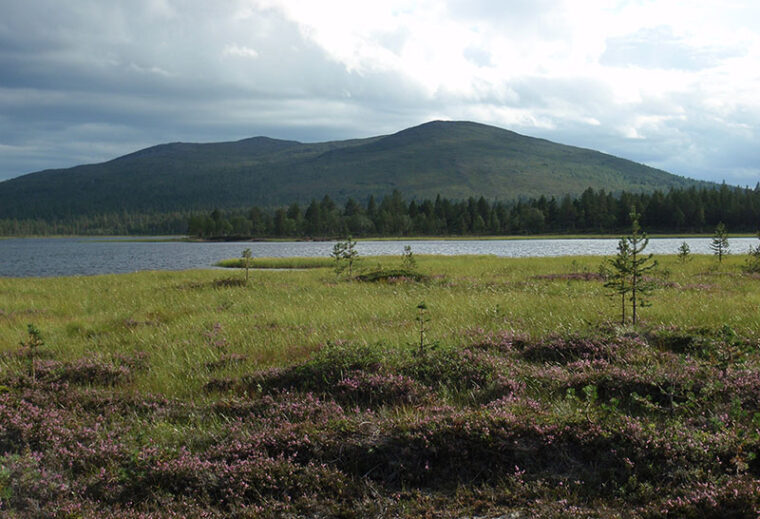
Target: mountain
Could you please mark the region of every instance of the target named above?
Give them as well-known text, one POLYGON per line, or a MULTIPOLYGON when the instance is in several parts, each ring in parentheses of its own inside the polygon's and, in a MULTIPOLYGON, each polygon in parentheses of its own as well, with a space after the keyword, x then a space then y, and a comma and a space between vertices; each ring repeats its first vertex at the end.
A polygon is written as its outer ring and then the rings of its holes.
POLYGON ((304 143, 260 137, 231 142, 198 144, 174 143, 153 146, 104 163, 38 172, 0 182, 0 218, 39 218, 50 219, 118 212, 162 212, 201 209, 283 205, 322 197, 326 193, 339 202, 350 197, 362 200, 372 194, 379 197, 397 188, 407 198, 433 198, 438 194, 453 199, 473 196, 504 200, 544 195, 577 195, 589 187, 611 191, 647 191, 700 184, 692 180, 600 152, 560 144, 477 123, 434 121, 387 136, 321 143, 304 143))

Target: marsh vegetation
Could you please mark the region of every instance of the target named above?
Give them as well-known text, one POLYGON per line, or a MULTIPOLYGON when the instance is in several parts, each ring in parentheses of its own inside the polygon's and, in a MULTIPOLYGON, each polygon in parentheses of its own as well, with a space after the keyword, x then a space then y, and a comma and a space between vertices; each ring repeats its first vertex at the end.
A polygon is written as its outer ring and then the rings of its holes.
POLYGON ((552 258, 441 257, 413 255, 420 280, 402 276, 360 282, 358 274, 400 269, 401 257, 359 257, 353 278, 336 276, 331 263, 303 270, 257 270, 245 284, 245 271, 146 272, 120 275, 35 279, 0 279, 0 509, 10 517, 276 517, 288 516, 437 517, 488 516, 516 512, 516 517, 755 517, 760 506, 760 277, 746 270, 743 256, 690 255, 686 263, 667 255, 647 274, 652 305, 639 310, 638 325, 619 324, 619 298, 610 296, 598 257, 552 258))

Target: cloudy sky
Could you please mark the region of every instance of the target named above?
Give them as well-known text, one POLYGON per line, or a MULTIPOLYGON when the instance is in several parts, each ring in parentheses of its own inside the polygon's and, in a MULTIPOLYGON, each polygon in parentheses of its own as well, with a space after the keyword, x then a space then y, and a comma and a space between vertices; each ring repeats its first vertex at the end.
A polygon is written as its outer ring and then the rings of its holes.
POLYGON ((600 150, 690 177, 754 186, 760 179, 760 6, 756 0, 425 0, 417 1, 305 0, 0 0, 0 180, 42 169, 103 161, 155 144, 177 141, 202 142, 232 140, 261 135, 307 142, 387 134, 434 119, 472 120, 559 142, 600 150))

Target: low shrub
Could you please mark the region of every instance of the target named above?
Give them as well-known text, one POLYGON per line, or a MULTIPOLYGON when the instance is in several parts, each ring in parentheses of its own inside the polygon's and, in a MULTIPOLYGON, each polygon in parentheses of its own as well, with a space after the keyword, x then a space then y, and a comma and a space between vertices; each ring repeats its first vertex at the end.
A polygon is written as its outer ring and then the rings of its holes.
POLYGON ((467 339, 467 348, 472 349, 480 349, 496 351, 502 353, 507 353, 516 350, 522 350, 529 344, 530 340, 529 335, 512 330, 488 331, 479 328, 468 330, 465 335, 467 339))
POLYGON ((217 360, 210 361, 205 364, 206 369, 210 371, 215 371, 224 368, 243 363, 247 360, 247 356, 243 354, 233 353, 221 354, 217 360))
POLYGON ((223 278, 212 281, 212 286, 215 288, 238 287, 243 287, 247 286, 247 281, 243 278, 223 278))
POLYGON ((357 275, 354 279, 363 282, 424 282, 429 281, 430 277, 415 270, 397 268, 392 269, 381 269, 368 272, 357 275))
POLYGON ((617 340, 602 338, 592 338, 576 335, 567 337, 556 336, 526 344, 522 352, 523 356, 528 360, 536 362, 548 362, 567 363, 579 360, 612 359, 617 355, 620 344, 617 340))
POLYGON ((244 390, 269 392, 285 389, 293 389, 301 391, 329 392, 349 373, 360 371, 368 373, 376 373, 382 371, 386 357, 385 352, 380 346, 356 345, 340 342, 328 344, 313 354, 306 362, 286 368, 279 368, 260 371, 244 376, 241 380, 241 385, 244 390))
POLYGON ((334 393, 335 398, 345 403, 369 407, 387 406, 410 404, 419 404, 430 400, 432 396, 430 389, 415 380, 403 375, 380 373, 369 373, 358 371, 349 374, 337 383, 334 393))
POLYGON ((99 358, 82 358, 77 360, 69 362, 48 361, 38 362, 36 372, 39 379, 49 382, 78 384, 83 385, 95 385, 112 386, 120 384, 131 379, 132 371, 127 365, 115 364, 99 358))
POLYGON ((477 350, 454 348, 432 350, 421 356, 416 356, 399 368, 401 373, 412 378, 425 385, 434 389, 444 388, 451 391, 463 391, 484 388, 501 373, 506 369, 503 359, 490 355, 485 352, 477 350))

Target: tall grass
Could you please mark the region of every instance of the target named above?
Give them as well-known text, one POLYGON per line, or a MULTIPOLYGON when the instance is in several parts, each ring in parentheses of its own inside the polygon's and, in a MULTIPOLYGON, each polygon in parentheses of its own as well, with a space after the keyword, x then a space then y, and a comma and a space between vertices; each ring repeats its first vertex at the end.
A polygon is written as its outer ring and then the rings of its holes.
MULTIPOLYGON (((255 257, 249 260, 249 264, 250 268, 266 269, 296 269, 319 268, 333 267, 333 259, 326 257, 255 257)), ((242 258, 232 258, 217 262, 216 266, 227 268, 244 268, 245 264, 242 258)))
MULTIPOLYGON (((59 359, 75 359, 90 353, 110 354, 142 351, 151 356, 151 369, 135 377, 135 388, 187 399, 199 395, 210 374, 197 368, 218 358, 221 350, 213 342, 224 339, 226 351, 247 356, 245 361, 224 368, 222 373, 231 375, 270 366, 285 366, 302 360, 329 342, 344 341, 409 349, 416 338, 415 308, 423 300, 429 308, 428 338, 444 346, 458 346, 471 330, 495 331, 511 329, 537 338, 558 332, 577 332, 602 322, 618 320, 618 300, 610 298, 601 281, 591 276, 586 280, 576 274, 595 274, 602 259, 597 257, 555 258, 500 258, 488 256, 435 257, 418 256, 419 270, 432 278, 426 283, 408 282, 362 283, 339 278, 330 270, 257 271, 246 287, 224 281, 243 274, 219 271, 147 272, 119 275, 33 279, 0 279, 0 351, 12 351, 23 340, 30 322, 42 331, 47 348, 59 359)), ((740 273, 743 258, 730 255, 719 269, 712 257, 698 256, 683 266, 674 257, 661 257, 660 288, 652 296, 652 306, 641 311, 644 324, 718 328, 726 324, 745 336, 760 337, 760 279, 740 273)), ((394 264, 395 258, 362 258, 365 267, 394 264)), ((305 260, 300 267, 324 263, 325 257, 305 260)))
MULTIPOLYGON (((378 282, 350 281, 328 269, 258 271, 246 285, 241 272, 213 270, 41 279, 0 279, 0 509, 11 517, 473 517, 581 517, 653 519, 671 517, 757 517, 760 512, 760 436, 757 431, 760 414, 760 276, 743 274, 741 257, 730 257, 719 267, 713 257, 701 256, 683 265, 670 256, 662 259, 652 306, 642 309, 640 327, 616 325, 618 303, 603 287, 598 258, 511 259, 471 256, 417 258, 425 283, 401 275, 378 282), (417 306, 426 302, 425 347, 420 349, 417 306)), ((365 259, 365 268, 397 268, 398 259, 365 259)))

